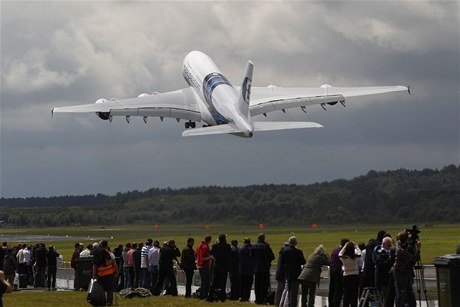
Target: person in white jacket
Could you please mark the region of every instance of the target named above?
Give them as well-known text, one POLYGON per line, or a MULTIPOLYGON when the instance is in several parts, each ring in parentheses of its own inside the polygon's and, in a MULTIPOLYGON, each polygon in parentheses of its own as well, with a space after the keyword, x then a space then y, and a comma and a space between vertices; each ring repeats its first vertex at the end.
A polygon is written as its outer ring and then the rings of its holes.
POLYGON ((357 245, 351 242, 347 242, 339 253, 339 257, 343 264, 343 307, 356 307, 358 303, 359 272, 358 262, 361 255, 361 252, 357 245))

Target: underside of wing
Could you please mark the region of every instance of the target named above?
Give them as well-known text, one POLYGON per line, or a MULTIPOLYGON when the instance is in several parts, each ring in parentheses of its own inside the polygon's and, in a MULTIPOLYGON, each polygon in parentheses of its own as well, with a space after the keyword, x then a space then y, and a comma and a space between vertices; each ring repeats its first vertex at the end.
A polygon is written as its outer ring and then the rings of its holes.
POLYGON ((324 85, 319 88, 288 88, 272 86, 266 87, 253 87, 251 91, 250 114, 254 116, 280 110, 300 107, 301 108, 312 105, 321 104, 329 104, 333 105, 337 103, 345 104, 345 98, 357 96, 380 94, 392 92, 404 91, 408 91, 408 88, 404 86, 390 86, 368 87, 333 87, 328 85, 324 85))
POLYGON ((184 119, 194 121, 201 121, 201 115, 196 94, 189 88, 165 93, 157 93, 150 95, 143 94, 136 98, 124 99, 120 100, 114 99, 108 100, 100 99, 94 104, 79 105, 66 107, 59 107, 53 108, 52 113, 97 113, 101 118, 108 119, 114 116, 127 116, 160 117, 160 118, 167 117, 179 119, 184 119))

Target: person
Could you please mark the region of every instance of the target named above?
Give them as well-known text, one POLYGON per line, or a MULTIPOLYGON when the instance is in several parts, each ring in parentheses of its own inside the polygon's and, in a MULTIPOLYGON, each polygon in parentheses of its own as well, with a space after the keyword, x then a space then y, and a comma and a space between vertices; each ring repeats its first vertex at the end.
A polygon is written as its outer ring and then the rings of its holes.
POLYGON ((160 245, 159 241, 155 240, 152 247, 149 251, 148 255, 150 271, 151 275, 151 292, 153 292, 155 286, 158 279, 159 271, 159 255, 160 245))
POLYGON ((79 291, 81 287, 80 286, 80 281, 81 277, 80 274, 81 274, 80 270, 77 269, 77 264, 76 259, 78 259, 82 250, 82 247, 83 245, 79 243, 75 243, 74 248, 74 250, 72 254, 70 264, 71 262, 71 266, 74 270, 75 275, 74 280, 74 289, 75 291, 79 291))
POLYGON ((342 270, 342 263, 339 257, 339 254, 343 247, 350 240, 343 238, 340 243, 340 246, 334 249, 331 254, 331 260, 329 274, 329 287, 328 302, 328 306, 335 307, 339 307, 341 303, 343 293, 342 270))
MULTIPOLYGON (((90 256, 94 256, 95 250, 96 252, 99 247, 99 243, 96 242, 92 244, 92 248, 90 252, 90 256)), ((81 242, 80 245, 80 251, 83 247, 83 245, 81 242)))
POLYGON ((359 272, 358 263, 359 258, 361 255, 361 251, 355 244, 351 242, 347 242, 344 246, 339 253, 339 257, 343 265, 343 307, 356 307, 358 303, 359 272))
POLYGON ((375 259, 375 285, 380 294, 382 301, 382 306, 394 306, 394 284, 392 276, 391 270, 395 261, 395 251, 392 247, 392 239, 388 237, 383 238, 381 246, 378 246, 375 252, 374 261, 375 259))
POLYGON ((131 287, 135 288, 135 259, 134 254, 137 249, 137 244, 138 243, 134 242, 131 247, 131 248, 128 252, 127 257, 128 255, 128 261, 131 265, 132 263, 132 270, 130 271, 131 281, 131 287))
POLYGON ((308 256, 307 262, 298 278, 301 284, 302 288, 302 301, 301 306, 307 306, 307 297, 308 299, 308 307, 313 307, 315 302, 315 297, 316 287, 319 287, 320 281, 321 270, 322 266, 330 265, 330 258, 326 253, 323 245, 319 245, 309 257, 308 256))
POLYGON ((48 248, 48 252, 46 253, 47 265, 47 286, 48 290, 55 289, 56 289, 56 283, 57 263, 57 259, 60 255, 60 254, 56 252, 54 246, 49 246, 48 248))
POLYGON ((230 300, 238 300, 241 296, 241 288, 240 281, 239 268, 238 241, 236 240, 232 240, 231 243, 230 269, 230 279, 231 285, 230 300))
POLYGON ((216 289, 220 289, 221 293, 226 293, 226 285, 228 274, 230 270, 230 266, 231 248, 226 239, 226 234, 220 234, 218 239, 218 243, 214 244, 209 254, 214 257, 213 278, 209 291, 210 293, 207 300, 209 301, 213 301, 213 295, 216 289))
POLYGON ((365 287, 375 287, 375 251, 382 243, 384 237, 387 232, 384 230, 379 230, 377 233, 376 238, 369 240, 366 250, 362 257, 364 257, 364 267, 363 271, 364 275, 363 280, 360 284, 360 294, 365 287))
POLYGON ((243 241, 243 246, 238 250, 239 266, 239 270, 241 289, 241 296, 240 301, 243 302, 249 301, 253 282, 254 276, 254 265, 252 257, 251 259, 251 254, 252 246, 250 238, 246 237, 243 241))
POLYGON ((115 260, 115 256, 109 252, 108 244, 108 240, 101 240, 98 249, 94 252, 93 265, 93 279, 97 279, 98 282, 102 287, 106 293, 107 297, 106 301, 108 306, 113 306, 113 293, 115 289, 115 283, 116 277, 118 270, 117 264, 115 260))
POLYGON ((136 244, 136 248, 135 249, 133 245, 134 252, 133 250, 134 270, 134 287, 137 288, 140 286, 141 282, 141 252, 143 245, 142 241, 138 244, 136 244))
POLYGON ((395 291, 396 295, 395 299, 396 307, 402 307, 407 305, 410 307, 416 307, 416 302, 412 286, 413 282, 413 267, 418 260, 420 260, 420 251, 421 245, 419 241, 414 242, 414 244, 409 244, 409 234, 405 231, 398 234, 397 239, 398 242, 396 252, 393 273, 395 285, 395 291))
POLYGON ((26 261, 25 262, 24 250, 26 249, 27 245, 25 244, 21 244, 20 248, 17 253, 16 256, 18 268, 17 267, 17 272, 19 275, 26 274, 27 274, 26 261))
POLYGON ((86 249, 84 249, 84 250, 80 252, 79 257, 80 258, 84 258, 93 256, 91 254, 91 253, 93 246, 91 243, 87 245, 86 249))
POLYGON ((288 295, 289 299, 289 307, 296 307, 298 300, 299 282, 298 278, 301 272, 301 268, 306 262, 302 250, 296 248, 297 243, 297 239, 294 235, 289 238, 289 245, 283 252, 280 265, 284 267, 285 271, 285 278, 287 282, 288 295))
POLYGON ((190 237, 187 240, 187 244, 183 249, 181 255, 181 266, 185 274, 186 282, 185 289, 186 287, 185 297, 187 298, 191 297, 191 288, 193 280, 193 274, 196 269, 195 258, 194 256, 195 252, 193 248, 194 243, 194 239, 190 237))
POLYGON ((456 254, 460 254, 460 241, 458 244, 457 242, 456 250, 456 254))
POLYGON ((177 257, 182 256, 178 248, 177 248, 174 240, 169 240, 166 246, 161 248, 159 254, 159 277, 154 289, 153 295, 159 296, 162 291, 165 283, 165 279, 167 279, 169 284, 169 293, 173 296, 177 296, 178 292, 176 279, 174 271, 173 261, 176 260, 177 262, 177 257))
POLYGON ((142 288, 149 289, 151 288, 151 275, 149 269, 149 263, 148 254, 151 247, 151 239, 148 239, 145 243, 141 250, 141 261, 140 265, 141 273, 141 280, 140 285, 142 288))
POLYGON ((255 281, 255 300, 256 304, 263 304, 268 295, 269 279, 269 275, 271 264, 275 257, 271 248, 267 242, 265 242, 265 234, 261 233, 258 236, 258 241, 252 247, 251 253, 251 257, 254 263, 255 281))
POLYGON ((195 252, 195 257, 200 275, 201 284, 200 291, 200 299, 204 300, 208 298, 210 285, 210 271, 211 261, 213 260, 213 256, 210 255, 209 243, 211 242, 212 238, 210 235, 206 235, 203 240, 198 247, 195 252))
POLYGON ((9 247, 2 261, 3 263, 3 270, 6 278, 10 284, 13 284, 16 270, 17 270, 17 262, 16 258, 13 253, 13 249, 9 247))
POLYGON ((125 247, 122 253, 123 263, 123 267, 124 283, 123 287, 126 289, 127 288, 131 288, 133 285, 133 263, 132 256, 130 259, 129 254, 131 250, 131 242, 130 244, 129 242, 125 244, 125 247))
MULTIPOLYGON (((3 260, 7 253, 7 249, 4 248, 4 245, 2 245, 2 247, 0 249, 0 270, 3 270, 3 260)), ((5 243, 4 241, 3 244, 7 245, 6 241, 5 243)))
POLYGON ((117 292, 121 291, 124 287, 124 277, 123 268, 124 266, 122 254, 124 249, 122 244, 120 244, 114 249, 113 253, 115 257, 116 262, 119 269, 118 279, 116 282, 117 288, 117 292))
POLYGON ((26 266, 26 272, 27 276, 28 284, 33 284, 33 262, 32 249, 32 245, 28 245, 24 251, 24 258, 26 266))
POLYGON ((40 287, 45 287, 45 275, 47 266, 46 247, 44 243, 40 243, 38 248, 36 249, 34 253, 35 259, 35 264, 36 276, 34 286, 35 288, 40 287))
POLYGON ((2 297, 4 293, 11 293, 13 290, 12 283, 8 282, 5 278, 5 274, 4 271, 0 270, 0 307, 3 307, 3 304, 2 297))
POLYGON ((275 278, 277 282, 277 288, 275 294, 275 303, 274 301, 275 306, 280 306, 281 301, 283 293, 285 289, 286 282, 285 275, 285 268, 281 264, 282 255, 285 249, 289 246, 289 242, 284 242, 283 246, 280 249, 278 255, 278 261, 275 276, 275 278))

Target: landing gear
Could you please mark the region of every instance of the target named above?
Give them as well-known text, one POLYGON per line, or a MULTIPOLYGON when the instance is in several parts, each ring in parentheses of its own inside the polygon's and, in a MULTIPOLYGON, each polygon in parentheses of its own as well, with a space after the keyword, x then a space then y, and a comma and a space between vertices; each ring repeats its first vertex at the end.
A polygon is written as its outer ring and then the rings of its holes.
POLYGON ((192 121, 187 121, 189 122, 185 122, 185 128, 187 129, 191 128, 195 128, 196 127, 196 123, 192 121))

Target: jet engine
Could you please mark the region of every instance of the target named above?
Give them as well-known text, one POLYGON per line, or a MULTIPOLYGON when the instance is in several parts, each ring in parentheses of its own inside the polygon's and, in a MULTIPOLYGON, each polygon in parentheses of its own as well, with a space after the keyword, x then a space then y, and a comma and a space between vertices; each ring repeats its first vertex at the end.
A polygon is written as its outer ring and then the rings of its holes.
MULTIPOLYGON (((107 120, 111 119, 110 112, 96 112, 97 116, 103 120, 107 120)), ((99 98, 95 103, 95 104, 108 102, 108 100, 103 98, 99 98)))

